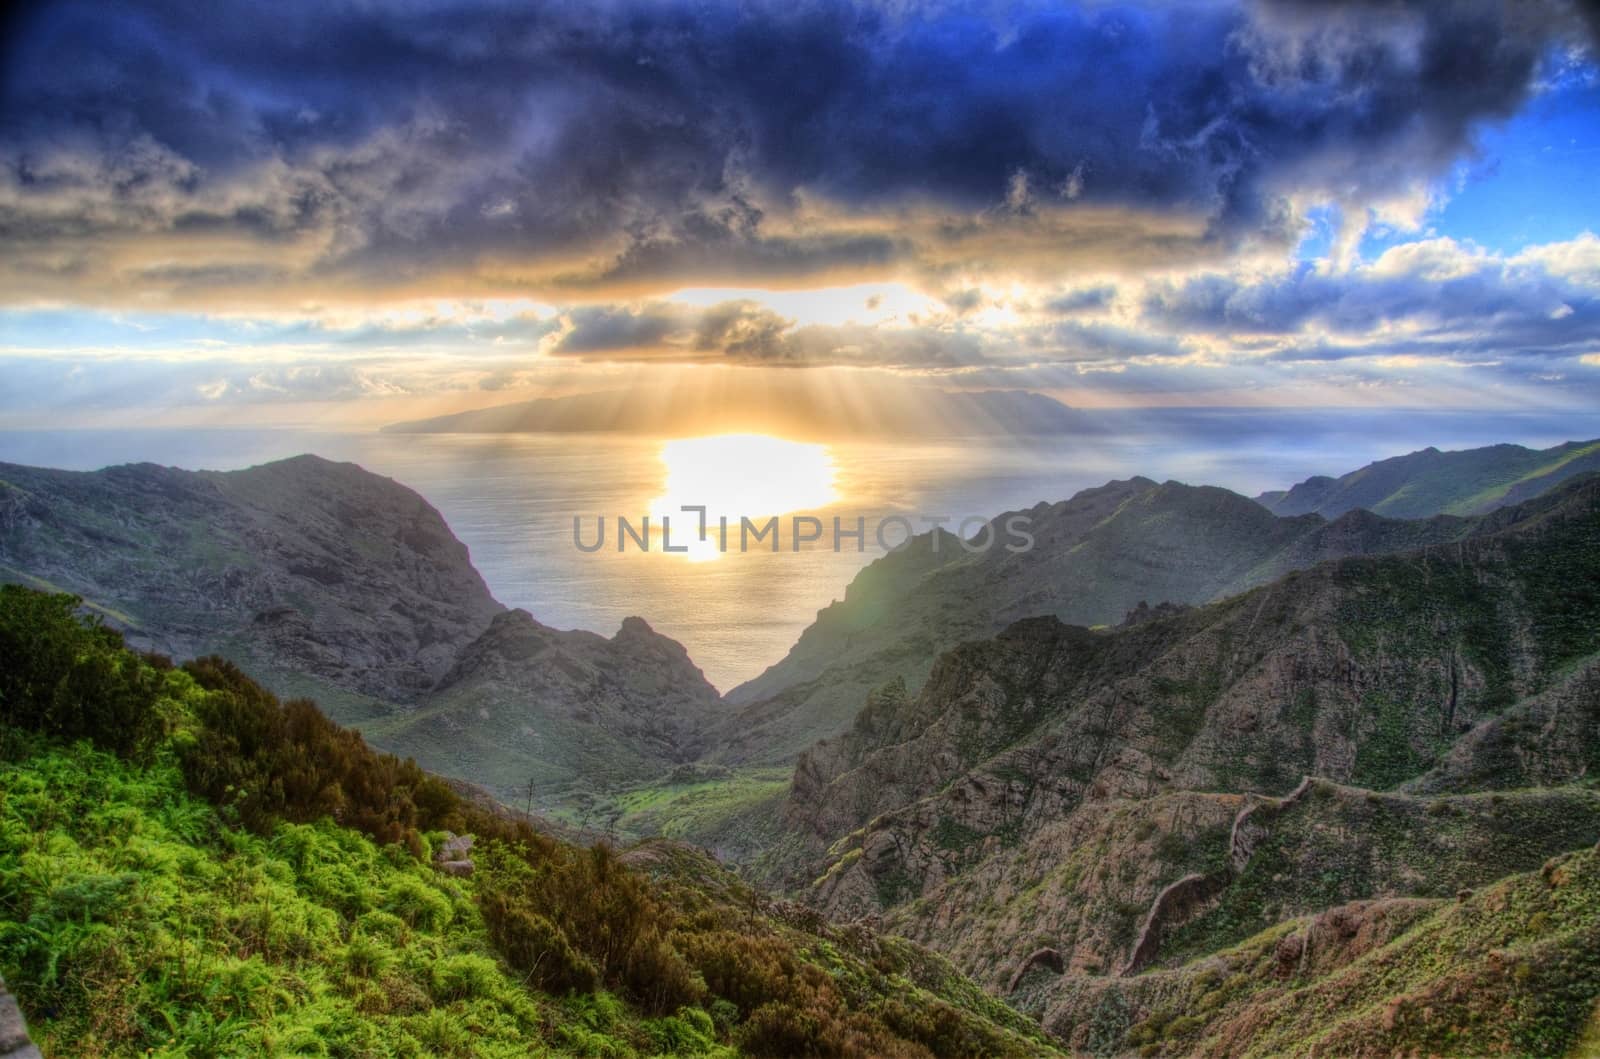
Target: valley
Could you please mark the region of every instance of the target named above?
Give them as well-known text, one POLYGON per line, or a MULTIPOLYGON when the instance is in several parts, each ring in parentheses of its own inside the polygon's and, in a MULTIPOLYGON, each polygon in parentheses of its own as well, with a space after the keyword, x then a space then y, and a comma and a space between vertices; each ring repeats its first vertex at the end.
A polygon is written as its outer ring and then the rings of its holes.
POLYGON ((1496 1030, 1472 1015, 1586 947, 1597 909, 1582 901, 1600 828, 1600 477, 1555 475, 1531 498, 1509 488, 1486 510, 1392 518, 1361 510, 1283 515, 1227 490, 1131 478, 1033 508, 1034 551, 972 555, 935 533, 868 565, 777 665, 721 697, 680 646, 633 617, 613 636, 555 630, 494 600, 436 511, 400 484, 309 457, 223 475, 134 466, 84 474, 0 467, 0 566, 9 581, 74 594, 137 647, 180 656, 222 653, 285 696, 307 695, 380 748, 477 787, 551 834, 644 849, 705 850, 742 879, 828 923, 849 924, 926 947, 1074 1054, 1272 1054, 1304 996, 1332 1006, 1315 1039, 1333 1055, 1353 1040, 1435 1040, 1432 1021, 1373 1023, 1351 1003, 1376 965, 1430 1011, 1448 993, 1471 1047, 1505 1048, 1498 1031, 1578 1041, 1589 1009, 1546 1007, 1496 1030), (1512 981, 1429 962, 1483 935, 1524 963, 1512 981), (1538 907, 1549 926, 1528 932, 1500 907, 1538 907), (1574 889, 1540 898, 1555 864, 1574 889), (1499 920, 1460 919, 1486 901, 1499 920))

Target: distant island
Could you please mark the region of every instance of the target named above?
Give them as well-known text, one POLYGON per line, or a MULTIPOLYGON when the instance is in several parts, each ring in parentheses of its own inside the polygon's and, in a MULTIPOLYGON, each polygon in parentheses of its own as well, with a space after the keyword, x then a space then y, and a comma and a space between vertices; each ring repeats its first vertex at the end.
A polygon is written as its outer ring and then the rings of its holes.
POLYGON ((972 435, 1033 437, 1081 432, 1090 426, 1087 414, 1041 394, 1019 390, 949 391, 930 386, 890 384, 863 385, 845 396, 799 384, 774 385, 758 380, 731 381, 722 389, 629 388, 537 399, 387 425, 383 432, 401 434, 456 433, 577 433, 615 431, 664 435, 717 432, 759 432, 809 440, 814 439, 972 435))

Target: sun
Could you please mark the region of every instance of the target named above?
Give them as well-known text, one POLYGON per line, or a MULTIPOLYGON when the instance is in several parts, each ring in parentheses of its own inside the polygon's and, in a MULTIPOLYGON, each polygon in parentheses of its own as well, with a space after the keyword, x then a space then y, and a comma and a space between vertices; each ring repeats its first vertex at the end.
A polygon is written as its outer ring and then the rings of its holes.
POLYGON ((718 557, 717 529, 719 517, 726 517, 736 533, 741 516, 755 520, 825 507, 838 500, 835 463, 827 445, 793 441, 761 434, 728 434, 666 441, 662 445, 659 456, 667 471, 662 495, 651 501, 648 510, 656 525, 664 515, 672 517, 673 545, 688 544, 690 559, 706 559, 718 557), (698 540, 698 514, 681 510, 685 507, 705 507, 708 527, 707 541, 698 540))

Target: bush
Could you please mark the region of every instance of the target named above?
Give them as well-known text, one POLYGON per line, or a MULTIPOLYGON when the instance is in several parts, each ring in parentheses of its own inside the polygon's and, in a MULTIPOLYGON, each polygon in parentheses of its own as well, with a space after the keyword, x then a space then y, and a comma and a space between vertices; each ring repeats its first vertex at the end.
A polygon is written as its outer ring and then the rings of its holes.
POLYGON ((536 855, 519 846, 487 841, 482 847, 476 883, 479 906, 498 949, 512 964, 556 990, 591 990, 602 984, 623 992, 652 1013, 663 1014, 700 1003, 706 997, 705 983, 669 942, 672 915, 652 897, 645 881, 624 867, 607 846, 583 850, 551 847, 536 855))
POLYGON ((461 954, 442 958, 433 965, 431 972, 431 984, 434 997, 443 1002, 473 999, 492 996, 503 978, 495 961, 487 957, 473 954, 461 954))
POLYGON ((409 926, 433 931, 445 926, 453 917, 453 910, 448 899, 436 889, 416 879, 402 876, 394 881, 385 893, 380 903, 382 909, 393 914, 409 926))
POLYGON ((164 675, 125 649, 120 633, 103 626, 97 617, 79 617, 80 598, 71 595, 43 593, 11 584, 0 586, 0 723, 68 740, 88 738, 100 747, 125 757, 144 757, 166 731, 157 704, 165 686, 164 675))
POLYGON ((300 698, 283 703, 227 660, 213 655, 189 663, 183 668, 208 692, 196 706, 201 729, 183 750, 183 766, 191 788, 211 801, 231 808, 246 827, 264 833, 278 820, 305 822, 328 816, 383 843, 404 843, 417 854, 424 850, 418 832, 461 823, 460 800, 439 780, 423 772, 415 763, 371 750, 360 736, 329 721, 311 701, 300 698))
POLYGON ((524 973, 543 990, 558 993, 573 991, 589 992, 599 987, 600 975, 594 964, 574 948, 564 933, 547 918, 534 912, 511 896, 502 892, 483 895, 480 905, 489 935, 495 947, 513 968, 524 973))
POLYGON ((716 1045, 714 1028, 710 1016, 698 1008, 685 1008, 676 1015, 647 1021, 644 1026, 654 1052, 665 1055, 701 1055, 714 1049, 716 1045))
POLYGON ((801 972, 790 951, 770 939, 739 934, 728 930, 693 935, 686 939, 687 956, 700 973, 707 987, 718 996, 725 999, 747 1014, 768 1003, 793 995, 801 972))
POLYGON ((387 945, 376 939, 359 934, 351 938, 345 952, 345 963, 349 973, 359 978, 380 978, 395 964, 395 954, 387 945))
POLYGON ((800 1009, 788 1002, 772 1001, 759 1007, 750 1014, 739 1034, 739 1046, 744 1053, 754 1056, 786 1057, 809 1056, 832 1056, 842 1054, 842 1041, 835 1039, 831 1022, 823 1019, 816 1012, 800 1009))

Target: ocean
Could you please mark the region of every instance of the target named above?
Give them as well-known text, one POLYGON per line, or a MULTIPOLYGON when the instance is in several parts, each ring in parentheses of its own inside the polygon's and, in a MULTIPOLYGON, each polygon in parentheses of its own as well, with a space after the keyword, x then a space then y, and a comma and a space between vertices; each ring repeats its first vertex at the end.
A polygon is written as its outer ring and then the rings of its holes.
MULTIPOLYGON (((1509 440, 1538 447, 1600 435, 1600 416, 1344 411, 1139 410, 1098 413, 1094 432, 1022 443, 987 437, 825 445, 832 495, 826 504, 809 508, 828 528, 836 515, 847 528, 863 517, 868 527, 864 552, 848 537, 834 551, 831 531, 794 552, 786 514, 780 551, 736 549, 711 561, 659 551, 616 550, 615 517, 639 517, 669 491, 670 467, 663 439, 616 435, 408 435, 280 429, 0 430, 0 461, 82 470, 129 462, 151 462, 188 468, 233 469, 306 452, 355 463, 413 487, 443 513, 497 598, 553 626, 613 634, 625 616, 637 615, 684 645, 715 687, 728 690, 780 659, 819 610, 840 597, 856 571, 879 554, 873 529, 885 517, 900 516, 922 530, 921 516, 982 517, 1066 498, 1082 488, 1133 475, 1225 486, 1250 495, 1319 474, 1341 474, 1374 460, 1428 446, 1457 449, 1509 440), (587 554, 574 546, 573 519, 579 518, 587 544, 603 514, 610 530, 605 548, 587 554)), ((761 491, 783 495, 785 467, 772 467, 761 491)), ((732 482, 726 494, 737 499, 743 486, 732 482)))

